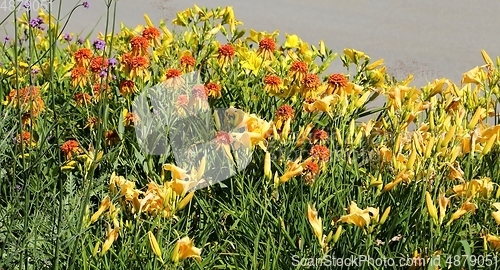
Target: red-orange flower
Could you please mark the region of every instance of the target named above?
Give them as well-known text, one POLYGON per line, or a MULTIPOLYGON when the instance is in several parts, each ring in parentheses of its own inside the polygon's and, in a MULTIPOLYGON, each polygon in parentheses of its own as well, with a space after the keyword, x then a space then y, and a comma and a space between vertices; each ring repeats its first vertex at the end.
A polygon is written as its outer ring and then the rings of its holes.
POLYGON ((218 144, 224 144, 226 145, 231 143, 232 142, 232 138, 230 134, 224 131, 218 131, 216 135, 215 142, 218 144))
POLYGON ((34 86, 29 86, 18 90, 12 89, 9 94, 6 98, 7 102, 19 108, 26 113, 31 112, 33 117, 39 116, 38 115, 45 110, 45 105, 40 93, 38 87, 34 86))
POLYGON ((125 97, 129 95, 131 95, 137 92, 137 90, 133 81, 129 80, 125 80, 121 82, 119 87, 120 93, 121 95, 125 97))
POLYGON ((321 84, 320 77, 319 79, 318 75, 311 73, 310 73, 306 75, 305 76, 302 82, 306 91, 309 91, 314 90, 320 86, 321 84))
POLYGON ((290 77, 301 82, 304 78, 305 76, 308 72, 308 67, 306 63, 301 61, 296 61, 294 62, 293 62, 290 68, 290 74, 289 72, 290 77))
POLYGON ((108 66, 108 60, 105 58, 101 56, 100 56, 92 58, 90 64, 90 69, 93 73, 97 73, 98 74, 105 70, 108 66))
POLYGON ((148 27, 144 29, 142 33, 142 36, 150 41, 157 41, 160 37, 160 32, 157 28, 153 27, 148 27))
POLYGON ((222 89, 220 85, 216 83, 212 82, 210 82, 205 85, 205 86, 208 91, 208 96, 215 98, 221 98, 222 96, 221 91, 222 89))
POLYGON ((79 143, 75 140, 68 140, 61 145, 61 151, 66 155, 66 159, 71 159, 72 155, 74 154, 78 154, 82 152, 81 147, 80 149, 79 143))
POLYGON ((76 66, 72 69, 71 74, 72 85, 75 89, 77 86, 83 88, 87 83, 87 69, 81 66, 76 66))
POLYGON ((176 88, 184 84, 184 80, 182 77, 182 71, 178 69, 168 69, 166 72, 165 76, 166 80, 164 83, 169 87, 170 87, 176 88))
POLYGON ((285 105, 287 104, 280 106, 276 111, 275 116, 276 114, 276 118, 284 122, 285 121, 289 119, 293 119, 294 117, 294 109, 289 105, 285 105))
POLYGON ((187 71, 192 71, 196 63, 196 61, 194 57, 190 55, 185 55, 180 58, 180 63, 183 69, 187 71))
POLYGON ((139 115, 133 112, 127 112, 127 113, 124 118, 124 126, 131 126, 135 124, 139 121, 139 115))
POLYGON ((326 94, 328 95, 332 93, 336 90, 347 86, 348 85, 348 81, 346 77, 342 74, 333 74, 329 76, 327 82, 329 86, 327 91, 326 94))
POLYGON ((311 160, 306 162, 305 165, 304 171, 303 171, 306 183, 306 184, 310 185, 314 183, 314 180, 317 175, 319 171, 319 166, 317 163, 317 162, 311 160))
POLYGON ((87 62, 92 58, 93 54, 93 53, 90 49, 86 48, 80 48, 75 52, 73 56, 78 66, 86 66, 87 62))
POLYGON ((106 145, 111 146, 116 144, 120 139, 120 138, 117 132, 113 130, 110 130, 105 133, 105 141, 106 145))
POLYGON ((223 65, 231 61, 235 54, 235 49, 232 45, 228 44, 224 44, 226 45, 221 45, 218 49, 218 56, 219 64, 223 65))
POLYGON ((325 142, 328 138, 328 134, 326 131, 319 129, 314 129, 311 133, 311 142, 312 144, 316 144, 318 142, 325 142))
POLYGON ((191 94, 193 98, 204 100, 206 100, 208 96, 208 90, 205 86, 201 85, 195 85, 192 89, 192 90, 191 94))
POLYGON ((86 93, 79 92, 74 95, 74 99, 76 102, 78 106, 87 105, 89 105, 91 101, 91 97, 90 95, 86 93))
POLYGON ((281 80, 278 76, 274 75, 267 75, 264 79, 264 89, 268 92, 274 94, 278 94, 280 91, 281 80))
POLYGON ((150 63, 148 58, 144 56, 140 55, 136 56, 132 55, 132 53, 126 53, 122 56, 121 60, 122 64, 122 69, 127 73, 133 78, 140 76, 138 77, 148 76, 148 71, 149 65, 150 63))
POLYGON ((148 55, 149 42, 148 39, 142 36, 134 36, 130 41, 130 42, 132 49, 132 55, 138 56, 139 55, 145 56, 148 55))
POLYGON ((17 134, 16 139, 16 143, 20 144, 29 145, 32 141, 32 137, 30 132, 28 131, 22 131, 22 133, 21 135, 17 134))
POLYGON ((266 59, 272 59, 274 51, 276 47, 276 42, 271 38, 263 38, 259 43, 259 48, 257 52, 259 55, 262 54, 265 60, 266 59))
POLYGON ((187 107, 188 103, 189 103, 189 99, 187 95, 179 95, 177 98, 176 102, 176 106, 179 107, 183 107, 183 108, 187 107))
POLYGON ((309 151, 310 156, 321 161, 328 161, 330 154, 329 148, 323 145, 315 145, 310 149, 310 153, 309 151))

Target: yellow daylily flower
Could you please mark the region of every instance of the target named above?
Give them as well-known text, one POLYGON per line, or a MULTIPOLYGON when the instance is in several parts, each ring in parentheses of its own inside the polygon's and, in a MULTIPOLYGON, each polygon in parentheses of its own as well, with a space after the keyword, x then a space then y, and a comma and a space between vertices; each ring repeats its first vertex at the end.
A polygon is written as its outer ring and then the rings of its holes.
POLYGON ((307 216, 308 220, 312 227, 314 233, 318 239, 319 243, 323 245, 323 228, 322 221, 321 217, 318 217, 318 213, 313 205, 312 207, 308 204, 307 212, 307 216))
POLYGON ((473 203, 470 202, 470 199, 465 202, 462 205, 455 213, 453 213, 450 219, 447 224, 448 227, 452 222, 456 220, 468 212, 475 213, 477 206, 473 203))
POLYGON ((111 203, 111 201, 109 197, 107 195, 102 201, 99 208, 92 216, 90 220, 91 223, 95 222, 102 214, 105 211, 110 207, 111 203))
POLYGON ((461 80, 462 85, 465 84, 473 83, 476 84, 482 84, 482 83, 486 78, 486 73, 481 67, 477 66, 476 67, 470 70, 462 75, 462 82, 461 80))
POLYGON ((341 216, 340 220, 345 223, 347 223, 355 225, 361 228, 363 228, 369 225, 372 219, 377 220, 378 220, 379 216, 379 211, 377 208, 369 207, 363 210, 363 209, 358 208, 356 203, 355 202, 351 202, 350 207, 349 205, 348 212, 349 214, 341 216))
POLYGON ((172 261, 176 263, 183 260, 187 258, 194 258, 199 261, 201 261, 201 249, 194 246, 194 241, 192 240, 187 236, 186 236, 179 240, 178 240, 172 254, 172 261))
POLYGON ((492 245, 494 249, 499 250, 500 250, 500 237, 489 234, 488 233, 485 237, 484 235, 485 240, 491 244, 489 245, 492 245))
POLYGON ((160 246, 159 246, 155 236, 154 235, 151 231, 148 231, 148 237, 150 245, 151 248, 153 252, 158 258, 163 264, 162 253, 160 246))
POLYGON ((349 48, 345 48, 343 52, 353 63, 357 64, 361 59, 365 58, 365 57, 369 59, 369 58, 364 52, 349 48))
POLYGON ((240 63, 241 63, 241 67, 252 74, 257 75, 259 71, 263 66, 264 62, 264 59, 259 56, 258 56, 257 52, 253 51, 250 51, 245 54, 244 54, 240 63))
POLYGON ((288 49, 292 49, 299 48, 302 43, 302 41, 298 36, 294 34, 292 35, 286 34, 286 41, 283 46, 283 48, 288 49))
POLYGON ((432 200, 430 193, 427 190, 426 192, 426 204, 429 214, 436 225, 438 225, 438 218, 437 209, 432 200))

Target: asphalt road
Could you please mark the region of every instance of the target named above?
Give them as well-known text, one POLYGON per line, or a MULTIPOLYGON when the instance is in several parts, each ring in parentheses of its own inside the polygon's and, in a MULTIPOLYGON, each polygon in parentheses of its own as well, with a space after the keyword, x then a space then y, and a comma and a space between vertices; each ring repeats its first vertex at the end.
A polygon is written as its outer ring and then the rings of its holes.
MULTIPOLYGON (((363 51, 373 59, 384 58, 389 72, 402 79, 407 73, 413 73, 415 77, 414 84, 420 86, 430 80, 440 77, 446 77, 458 83, 463 73, 472 68, 484 64, 479 50, 484 49, 493 57, 500 55, 500 15, 500 0, 478 0, 474 1, 454 0, 442 0, 438 1, 426 0, 386 0, 382 1, 364 0, 341 1, 337 0, 311 0, 307 1, 287 0, 256 0, 252 1, 204 0, 191 1, 171 0, 118 0, 116 22, 122 21, 129 26, 144 24, 143 14, 148 13, 154 22, 164 19, 171 22, 177 12, 191 6, 195 3, 199 6, 212 7, 230 5, 234 7, 236 18, 244 22, 243 28, 269 31, 280 30, 280 37, 284 37, 285 33, 296 34, 311 45, 324 40, 327 46, 339 53, 347 47, 363 51)), ((68 31, 87 33, 93 29, 104 31, 106 8, 103 0, 92 0, 89 9, 79 8, 75 11, 68 25, 68 31)), ((63 14, 67 14, 78 1, 67 0, 63 2, 63 14)), ((344 71, 338 59, 332 65, 331 71, 344 71)), ((7 12, 0 10, 0 19, 7 15, 7 12)), ((6 23, 5 27, 9 29, 12 23, 6 23)), ((57 8, 59 4, 54 2, 53 8, 57 8)))

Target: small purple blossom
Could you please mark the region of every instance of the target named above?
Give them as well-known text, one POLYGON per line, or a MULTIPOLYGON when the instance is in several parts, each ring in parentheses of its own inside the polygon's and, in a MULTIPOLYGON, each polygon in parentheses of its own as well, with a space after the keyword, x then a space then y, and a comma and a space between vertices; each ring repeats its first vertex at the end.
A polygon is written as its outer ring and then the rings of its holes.
POLYGON ((90 7, 90 3, 88 1, 84 1, 83 3, 83 7, 87 9, 90 7))
POLYGON ((93 42, 93 44, 94 48, 98 50, 104 50, 106 44, 103 40, 97 39, 93 42))
POLYGON ((37 28, 41 30, 45 30, 46 28, 46 26, 42 24, 43 25, 39 25, 37 28))
POLYGON ((109 69, 105 68, 100 72, 99 76, 102 78, 103 78, 107 76, 108 70, 109 69))
POLYGON ((38 74, 40 70, 36 68, 32 68, 31 71, 32 74, 34 75, 38 74))
POLYGON ((5 42, 9 42, 11 40, 10 36, 5 36, 4 40, 5 42))
POLYGON ((118 63, 116 59, 114 58, 110 58, 108 61, 109 66, 112 68, 116 68, 116 67, 118 63))
POLYGON ((80 39, 79 37, 77 41, 78 43, 78 44, 82 45, 84 43, 84 39, 80 37, 80 39))
POLYGON ((25 1, 22 6, 26 9, 29 10, 30 10, 30 5, 31 7, 30 1, 25 1))
POLYGON ((70 34, 66 34, 68 33, 64 34, 64 40, 68 41, 69 42, 73 39, 70 34))
POLYGON ((38 28, 44 23, 43 18, 39 17, 38 18, 34 18, 30 20, 29 25, 33 28, 38 27, 38 28))

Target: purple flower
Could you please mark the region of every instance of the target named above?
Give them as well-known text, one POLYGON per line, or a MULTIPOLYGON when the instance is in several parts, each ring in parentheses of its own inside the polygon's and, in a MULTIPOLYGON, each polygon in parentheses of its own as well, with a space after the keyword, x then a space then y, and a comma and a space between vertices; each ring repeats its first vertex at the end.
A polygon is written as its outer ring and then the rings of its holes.
POLYGON ((90 7, 90 3, 88 1, 84 1, 83 3, 83 7, 88 9, 90 7))
POLYGON ((25 1, 22 6, 26 9, 29 10, 30 10, 30 6, 31 6, 29 1, 25 1))
POLYGON ((6 42, 10 41, 11 37, 10 39, 10 36, 5 36, 4 41, 6 42))
POLYGON ((109 69, 105 68, 100 72, 100 75, 98 75, 102 78, 106 77, 107 75, 108 70, 109 69))
POLYGON ((38 27, 39 25, 39 20, 36 18, 32 19, 31 19, 29 23, 29 25, 33 28, 38 27))
POLYGON ((41 30, 45 30, 46 28, 46 26, 42 24, 43 25, 39 25, 37 28, 41 30))
POLYGON ((84 39, 80 37, 80 39, 79 37, 77 41, 81 46, 84 42, 84 39))
POLYGON ((64 40, 68 41, 69 43, 72 39, 71 35, 66 33, 65 35, 64 33, 64 40))
POLYGON ((115 68, 116 67, 118 63, 116 59, 114 58, 110 58, 108 61, 108 63, 111 68, 115 68))
POLYGON ((34 75, 38 74, 40 70, 36 68, 32 68, 31 73, 34 75))
POLYGON ((34 18, 30 20, 29 25, 34 28, 36 27, 40 27, 44 22, 43 18, 39 17, 38 18, 34 18))
POLYGON ((103 40, 97 39, 93 42, 93 44, 94 48, 98 50, 104 50, 106 44, 103 40))

